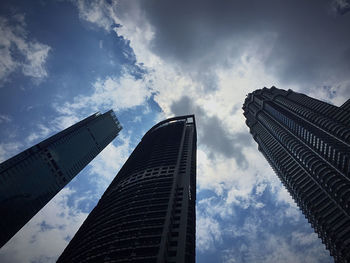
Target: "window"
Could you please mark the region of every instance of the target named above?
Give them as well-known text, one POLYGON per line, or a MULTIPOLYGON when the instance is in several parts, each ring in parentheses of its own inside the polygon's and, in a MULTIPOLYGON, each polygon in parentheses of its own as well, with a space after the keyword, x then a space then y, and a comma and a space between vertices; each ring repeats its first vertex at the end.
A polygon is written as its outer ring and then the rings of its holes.
POLYGON ((170 244, 170 246, 177 246, 178 242, 176 241, 171 241, 170 244))
POLYGON ((169 251, 168 254, 169 256, 174 257, 175 257, 177 253, 175 252, 177 251, 169 251))

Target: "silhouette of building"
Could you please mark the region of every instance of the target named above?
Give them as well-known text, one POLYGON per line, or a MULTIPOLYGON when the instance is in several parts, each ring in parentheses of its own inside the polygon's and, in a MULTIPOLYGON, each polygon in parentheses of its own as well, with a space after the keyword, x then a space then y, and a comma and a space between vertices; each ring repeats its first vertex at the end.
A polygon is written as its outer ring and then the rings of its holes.
POLYGON ((0 220, 0 248, 11 238, 74 177, 100 152, 116 137, 122 128, 112 110, 102 114, 98 113, 94 114, 66 129, 28 149, 0 164, 0 209, 1 213, 0 220))
POLYGON ((195 262, 195 210, 196 188, 196 131, 194 115, 189 115, 168 119, 159 123, 147 132, 94 208, 58 260, 58 262, 137 262, 143 263, 156 262, 195 262))
POLYGON ((270 89, 264 88, 248 94, 243 106, 246 122, 255 140, 258 144, 258 148, 268 161, 303 213, 337 262, 350 262, 350 168, 350 100, 338 107, 290 90, 286 91, 273 87, 270 89))

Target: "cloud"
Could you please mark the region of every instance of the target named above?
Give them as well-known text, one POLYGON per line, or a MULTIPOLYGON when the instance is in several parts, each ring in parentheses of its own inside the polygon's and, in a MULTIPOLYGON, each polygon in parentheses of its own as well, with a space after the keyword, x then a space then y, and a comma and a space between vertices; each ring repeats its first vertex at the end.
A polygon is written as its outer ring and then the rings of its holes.
MULTIPOLYGON (((117 34, 129 40, 137 61, 149 68, 154 90, 159 92, 155 99, 166 113, 170 103, 188 92, 198 98, 205 92, 211 93, 222 89, 221 75, 231 74, 231 85, 230 92, 234 93, 240 89, 237 84, 237 71, 243 80, 254 79, 244 86, 246 92, 264 86, 268 82, 282 88, 292 88, 296 90, 310 92, 326 86, 335 87, 338 91, 332 102, 343 102, 343 95, 349 95, 348 56, 350 45, 347 31, 349 19, 335 19, 331 13, 332 1, 326 1, 321 4, 312 1, 307 3, 289 2, 285 4, 268 1, 263 3, 246 1, 226 2, 214 3, 210 1, 194 1, 190 4, 181 2, 163 1, 161 5, 150 1, 128 1, 112 2, 99 0, 85 2, 81 0, 78 6, 81 19, 100 26, 110 31, 115 30, 117 34), (245 73, 250 71, 257 72, 258 76, 245 73), (122 25, 113 28, 113 24, 122 25), (331 37, 324 38, 331 32, 331 37), (102 20, 94 19, 103 16, 102 20), (172 98, 168 99, 170 91, 172 98), (263 68, 262 75, 259 67, 263 68), (187 11, 183 12, 184 5, 187 11)), ((238 91, 232 104, 237 103, 240 93, 238 91)), ((241 104, 244 99, 240 97, 241 104)))
POLYGON ((200 199, 197 203, 197 213, 199 217, 209 217, 214 219, 218 219, 225 220, 232 218, 233 215, 234 217, 234 206, 231 205, 226 202, 225 198, 221 198, 216 196, 210 196, 212 197, 200 199))
POLYGON ((31 77, 34 81, 39 82, 44 79, 48 75, 45 64, 51 48, 47 45, 41 43, 36 40, 29 40, 29 34, 26 29, 25 17, 21 14, 17 14, 10 20, 0 16, 0 35, 2 36, 0 39, 0 54, 1 58, 0 65, 0 81, 2 82, 7 81, 11 73, 18 69, 20 69, 25 76, 31 77))
POLYGON ((196 221, 196 246, 200 251, 204 251, 211 250, 215 249, 215 243, 221 243, 222 241, 221 233, 222 231, 218 221, 210 217, 198 217, 196 221))
MULTIPOLYGON (((214 196, 197 201, 197 239, 199 255, 207 255, 219 251, 223 262, 315 262, 333 262, 324 248, 317 236, 306 224, 306 219, 302 218, 298 221, 291 217, 286 217, 284 213, 277 213, 283 209, 284 204, 278 203, 272 198, 265 201, 266 206, 262 208, 258 206, 250 206, 249 211, 244 207, 235 203, 228 203, 223 199, 219 199, 214 196), (290 226, 295 224, 295 228, 290 226)), ((266 188, 264 191, 270 192, 272 188, 266 188)), ((299 215, 302 212, 297 211, 299 215)), ((261 192, 261 189, 256 191, 261 192)))
POLYGON ((139 79, 134 76, 125 68, 121 76, 109 76, 104 79, 98 79, 92 84, 93 92, 87 95, 79 95, 73 98, 71 102, 67 102, 62 105, 57 103, 53 105, 56 110, 60 115, 56 120, 56 124, 60 126, 60 128, 64 128, 73 123, 77 120, 84 117, 84 115, 91 114, 98 111, 112 109, 117 112, 145 104, 147 100, 151 95, 151 91, 148 87, 148 83, 143 79, 139 79))
POLYGON ((333 0, 333 5, 334 11, 338 14, 343 15, 348 12, 350 11, 350 6, 349 1, 345 0, 333 0))
POLYGON ((115 17, 113 7, 114 6, 109 4, 105 1, 101 0, 86 1, 82 0, 73 1, 76 5, 79 11, 79 17, 83 20, 87 21, 107 31, 114 29, 112 27, 114 24, 115 17))
POLYGON ((5 123, 11 122, 12 120, 12 118, 10 116, 2 114, 0 114, 0 124, 5 123))
POLYGON ((198 106, 187 96, 183 96, 178 101, 174 101, 170 106, 170 109, 175 115, 196 114, 196 124, 198 128, 199 144, 205 146, 210 150, 209 155, 211 159, 215 158, 217 154, 221 154, 228 158, 234 158, 240 167, 245 167, 248 165, 246 159, 242 153, 243 146, 248 146, 252 141, 251 136, 245 132, 230 133, 225 126, 225 120, 220 120, 218 116, 208 116, 206 112, 202 107, 198 106))
MULTIPOLYGON (((291 218, 286 218, 277 214, 270 216, 260 209, 254 209, 248 214, 241 213, 236 215, 243 224, 237 223, 225 228, 223 239, 229 236, 233 237, 234 242, 239 242, 231 247, 229 246, 223 250, 222 256, 223 262, 230 262, 230 258, 235 258, 237 262, 257 262, 261 263, 266 262, 291 262, 333 262, 326 251, 321 249, 323 246, 315 233, 312 233, 310 228, 305 227, 304 222, 298 222, 298 230, 294 231, 289 226, 291 218)), ((274 209, 281 209, 278 205, 274 205, 274 209)), ((234 217, 230 219, 237 222, 237 218, 234 217)))
MULTIPOLYGON (((222 67, 233 67, 243 53, 247 53, 251 57, 261 60, 269 73, 286 84, 290 83, 297 84, 307 90, 312 89, 311 85, 322 86, 327 83, 342 85, 342 89, 346 90, 349 83, 349 78, 347 73, 348 63, 348 54, 350 38, 347 33, 349 18, 337 19, 330 13, 332 1, 325 1, 321 4, 317 1, 310 1, 302 4, 298 2, 278 3, 274 1, 255 2, 251 1, 220 2, 220 4, 209 1, 194 1, 186 5, 186 12, 183 12, 184 1, 163 1, 161 5, 157 4, 153 1, 139 1, 143 17, 143 23, 148 22, 153 31, 153 37, 148 46, 149 50, 169 63, 175 64, 188 71, 193 76, 201 77, 199 72, 215 72, 222 67)), ((125 10, 135 8, 135 4, 125 4, 125 10)), ((348 6, 346 1, 336 1, 339 6, 348 6)), ((144 26, 130 22, 134 26, 142 28, 144 26)), ((119 32, 126 32, 121 28, 119 32)))
POLYGON ((45 77, 47 77, 47 72, 44 66, 46 62, 50 48, 49 46, 41 44, 37 42, 33 43, 30 43, 25 51, 22 51, 24 52, 27 59, 27 63, 22 65, 22 71, 24 75, 39 79, 41 79, 45 77))
POLYGON ((21 150, 23 149, 23 144, 20 142, 8 142, 6 143, 0 143, 0 163, 6 160, 16 154, 21 150))
POLYGON ((199 191, 210 190, 214 192, 220 197, 224 197, 225 192, 230 193, 227 202, 231 202, 235 203, 239 199, 239 203, 245 206, 254 205, 255 201, 263 192, 262 188, 270 187, 275 194, 282 186, 277 177, 262 155, 255 148, 251 146, 243 149, 243 153, 247 158, 249 160, 254 160, 254 162, 249 162, 249 166, 243 169, 236 165, 232 159, 223 158, 211 159, 206 151, 200 148, 197 151, 197 185, 199 191))
POLYGON ((101 195, 114 178, 131 153, 130 138, 125 136, 124 134, 120 134, 116 139, 122 143, 116 146, 112 143, 109 144, 89 165, 90 182, 97 186, 101 195))
POLYGON ((293 232, 292 235, 292 243, 297 246, 307 246, 312 245, 317 235, 316 233, 307 233, 297 232, 293 232))
POLYGON ((301 251, 292 246, 287 238, 281 236, 268 234, 269 235, 260 236, 251 240, 250 244, 242 244, 238 250, 233 250, 229 249, 225 250, 222 256, 223 262, 232 262, 230 258, 235 258, 237 262, 251 262, 264 263, 271 262, 294 263, 303 263, 332 262, 327 260, 328 256, 326 251, 320 253, 318 247, 319 245, 315 236, 312 245, 306 250, 301 253, 301 251))
MULTIPOLYGON (((0 250, 0 261, 5 263, 36 262, 55 262, 61 253, 87 216, 88 214, 81 211, 78 207, 78 203, 72 206, 68 206, 68 200, 75 191, 70 188, 64 188, 41 210, 0 250)), ((83 194, 83 199, 89 198, 89 195, 83 194)))
POLYGON ((30 133, 27 138, 26 141, 30 144, 28 145, 32 145, 41 141, 45 138, 47 138, 53 131, 52 129, 42 124, 38 124, 36 128, 35 132, 30 133))

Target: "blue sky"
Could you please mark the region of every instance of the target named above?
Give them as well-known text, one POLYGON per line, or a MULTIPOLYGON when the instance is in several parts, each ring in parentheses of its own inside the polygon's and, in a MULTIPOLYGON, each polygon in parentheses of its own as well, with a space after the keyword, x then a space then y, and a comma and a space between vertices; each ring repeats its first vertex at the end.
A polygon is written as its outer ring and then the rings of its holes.
POLYGON ((146 131, 156 123, 168 117, 181 114, 196 114, 198 133, 197 194, 197 262, 308 262, 334 262, 325 248, 258 150, 247 129, 241 108, 246 94, 264 86, 295 90, 340 106, 350 95, 350 11, 350 5, 346 0, 326 1, 227 1, 158 1, 59 0, 53 1, 2 1, 0 11, 0 162, 97 111, 104 112, 112 108, 116 113, 124 128, 118 137, 0 250, 0 262, 52 262, 56 260, 146 131))

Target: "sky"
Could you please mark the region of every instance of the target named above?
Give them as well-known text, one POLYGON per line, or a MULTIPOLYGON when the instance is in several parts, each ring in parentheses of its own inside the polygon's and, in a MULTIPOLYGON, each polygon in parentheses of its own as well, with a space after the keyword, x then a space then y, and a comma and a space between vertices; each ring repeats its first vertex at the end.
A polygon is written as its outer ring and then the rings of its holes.
POLYGON ((242 263, 246 262, 319 263, 335 262, 259 151, 245 124, 242 107, 246 95, 257 89, 274 86, 284 89, 291 89, 339 106, 350 97, 350 2, 346 0, 279 1, 275 0, 198 0, 158 1, 69 0, 35 1, 2 0, 0 4, 0 162, 5 160, 97 111, 114 110, 123 127, 118 137, 107 147, 12 238, 0 251, 0 262, 55 262, 146 131, 160 121, 172 116, 192 113, 196 115, 198 137, 197 160, 196 256, 198 262, 242 263))

